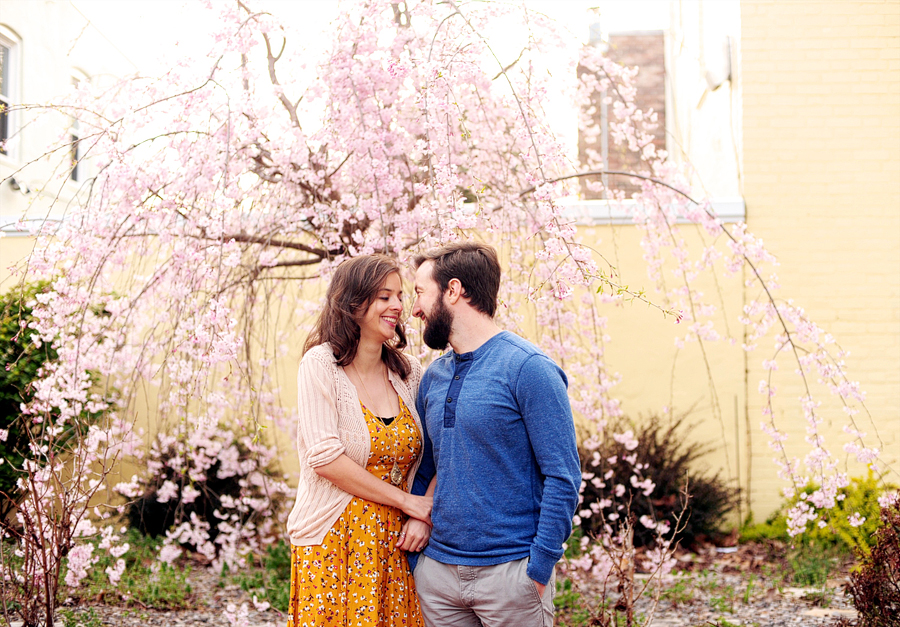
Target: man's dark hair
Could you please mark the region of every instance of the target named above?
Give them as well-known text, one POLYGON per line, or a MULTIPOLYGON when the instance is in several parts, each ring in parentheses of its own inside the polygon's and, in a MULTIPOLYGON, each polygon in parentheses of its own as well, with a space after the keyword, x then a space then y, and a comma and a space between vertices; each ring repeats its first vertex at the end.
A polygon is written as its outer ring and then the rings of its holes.
POLYGON ((417 269, 426 261, 433 261, 432 277, 439 287, 442 294, 447 290, 450 280, 455 278, 459 280, 463 289, 463 295, 473 308, 491 317, 495 314, 500 281, 501 269, 495 249, 485 244, 474 242, 457 242, 419 254, 414 257, 414 263, 417 269))

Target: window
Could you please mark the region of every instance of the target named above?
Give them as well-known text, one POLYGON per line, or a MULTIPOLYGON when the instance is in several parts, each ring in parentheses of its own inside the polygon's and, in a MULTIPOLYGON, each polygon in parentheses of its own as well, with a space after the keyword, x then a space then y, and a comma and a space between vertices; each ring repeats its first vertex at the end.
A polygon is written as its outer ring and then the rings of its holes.
MULTIPOLYGON (((79 120, 72 117, 69 130, 70 150, 70 179, 74 182, 79 182, 85 179, 85 170, 86 164, 82 163, 84 155, 83 147, 81 141, 81 129, 79 120)), ((71 80, 71 84, 74 89, 78 89, 80 83, 88 80, 87 76, 83 73, 77 70, 73 70, 71 80)))
POLYGON ((4 37, 0 34, 0 154, 8 154, 7 143, 10 137, 10 115, 9 108, 11 104, 12 90, 11 80, 12 76, 11 59, 12 61, 12 44, 4 37))
POLYGON ((0 153, 6 154, 6 149, 5 144, 9 137, 9 119, 8 108, 10 104, 9 83, 9 70, 10 48, 0 40, 0 108, 0 145, 0 153))
MULTIPOLYGON (((635 105, 645 113, 652 109, 657 115, 658 125, 652 133, 656 150, 666 150, 665 119, 666 81, 665 74, 665 40, 663 31, 642 31, 603 33, 598 25, 591 26, 591 40, 589 45, 602 46, 607 57, 626 67, 638 66, 640 70, 635 80, 637 90, 635 105)), ((593 127, 589 133, 579 130, 579 157, 583 166, 611 171, 638 172, 641 168, 642 163, 639 155, 612 141, 609 135, 610 116, 612 107, 607 100, 607 95, 613 101, 619 99, 615 93, 596 93, 591 104, 593 127)), ((607 197, 606 189, 624 192, 628 196, 642 188, 634 179, 615 175, 609 176, 605 175, 594 180, 603 182, 603 190, 589 189, 586 178, 581 178, 582 196, 588 200, 603 199, 607 197)), ((588 70, 580 67, 578 71, 580 75, 588 70)))
POLYGON ((82 153, 80 143, 80 131, 78 121, 74 119, 70 132, 70 179, 76 182, 81 181, 83 172, 79 169, 82 153))
POLYGON ((16 113, 9 109, 17 102, 18 80, 18 60, 19 40, 10 29, 0 25, 0 155, 11 156, 12 152, 12 147, 11 143, 15 134, 15 127, 16 113))

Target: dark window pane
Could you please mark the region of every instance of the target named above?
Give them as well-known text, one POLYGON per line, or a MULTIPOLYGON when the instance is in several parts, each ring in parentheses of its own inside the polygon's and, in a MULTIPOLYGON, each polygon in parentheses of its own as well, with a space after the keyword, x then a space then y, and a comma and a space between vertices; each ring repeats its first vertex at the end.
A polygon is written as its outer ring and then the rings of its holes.
POLYGON ((9 97, 9 71, 10 73, 9 64, 10 50, 7 46, 0 45, 0 95, 9 97))
POLYGON ((0 154, 7 154, 7 150, 4 143, 9 139, 8 117, 9 115, 4 102, 0 101, 0 154))
POLYGON ((70 151, 71 167, 70 178, 74 181, 79 181, 79 146, 78 137, 72 134, 70 137, 71 144, 70 151))

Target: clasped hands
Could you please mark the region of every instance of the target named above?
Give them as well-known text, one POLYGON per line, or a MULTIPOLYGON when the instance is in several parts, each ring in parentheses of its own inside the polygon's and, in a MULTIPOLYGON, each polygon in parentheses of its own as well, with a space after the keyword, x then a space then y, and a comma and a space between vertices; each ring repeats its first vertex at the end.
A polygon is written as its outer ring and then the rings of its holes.
POLYGON ((433 498, 429 496, 421 496, 409 495, 407 501, 402 509, 409 517, 402 526, 396 547, 405 551, 416 552, 422 551, 428 543, 431 531, 431 513, 433 502, 433 498))
MULTIPOLYGON (((433 497, 423 496, 408 495, 402 510, 409 516, 406 522, 402 525, 396 548, 412 552, 418 552, 423 550, 427 544, 430 537, 431 527, 431 520, 430 515, 433 504, 433 497)), ((534 584, 539 597, 543 596, 546 585, 535 581, 534 584)))

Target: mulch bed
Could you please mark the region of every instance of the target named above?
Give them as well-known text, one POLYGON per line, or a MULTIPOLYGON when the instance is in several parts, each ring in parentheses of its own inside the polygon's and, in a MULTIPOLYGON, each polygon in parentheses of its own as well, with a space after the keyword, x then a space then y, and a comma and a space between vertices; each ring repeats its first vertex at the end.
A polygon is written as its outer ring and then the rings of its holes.
MULTIPOLYGON (((856 618, 850 600, 844 589, 847 579, 846 568, 829 579, 825 590, 792 587, 780 581, 785 549, 773 543, 744 545, 730 549, 718 549, 712 545, 699 548, 694 553, 680 552, 677 573, 666 582, 665 590, 678 585, 677 592, 664 595, 654 608, 651 598, 644 597, 636 603, 636 616, 653 614, 652 626, 663 627, 757 626, 762 627, 837 625, 838 621, 856 618)), ((194 569, 189 577, 193 593, 191 610, 163 611, 152 608, 99 605, 80 606, 72 610, 84 620, 92 616, 95 624, 120 627, 140 627, 163 626, 179 627, 226 626, 225 611, 229 605, 239 608, 246 603, 246 626, 251 627, 284 627, 286 617, 272 608, 262 613, 255 610, 251 598, 236 585, 221 586, 221 577, 207 569, 194 569)), ((575 614, 570 607, 557 612, 556 624, 561 627, 580 624, 572 621, 575 614)), ((588 588, 581 591, 589 597, 597 592, 588 588)), ((638 575, 638 586, 644 578, 638 575)))
MULTIPOLYGON (((676 556, 679 563, 674 572, 666 581, 661 598, 655 603, 649 595, 637 600, 634 616, 652 616, 652 625, 658 627, 708 627, 753 626, 762 627, 838 625, 857 618, 851 599, 844 589, 848 579, 850 563, 843 564, 827 582, 825 588, 801 588, 782 582, 786 566, 786 547, 776 541, 721 548, 710 545, 695 548, 694 552, 680 551, 676 556)), ((585 624, 577 612, 563 610, 557 614, 556 624, 562 626, 585 624)), ((588 586, 579 590, 585 598, 598 598, 599 591, 588 586)), ((636 575, 636 586, 640 586, 647 576, 636 575)))

